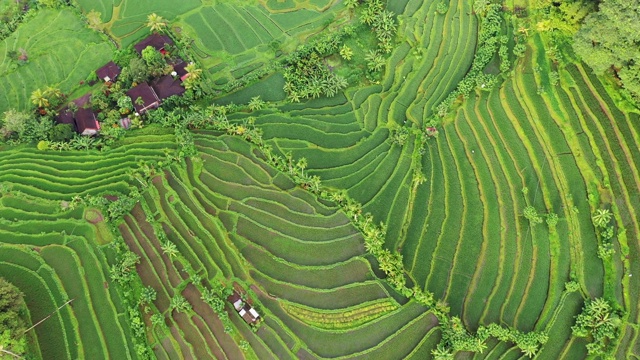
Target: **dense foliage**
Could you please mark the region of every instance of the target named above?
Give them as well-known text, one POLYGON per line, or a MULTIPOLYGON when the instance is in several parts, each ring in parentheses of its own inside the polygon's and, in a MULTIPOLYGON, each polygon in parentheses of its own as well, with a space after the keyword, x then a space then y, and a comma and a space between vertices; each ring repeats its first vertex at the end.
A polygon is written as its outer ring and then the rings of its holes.
POLYGON ((640 0, 604 0, 599 6, 599 10, 586 17, 583 25, 574 37, 574 50, 596 73, 601 74, 611 72, 618 77, 624 90, 633 101, 640 104, 640 49, 638 45, 640 41, 640 0))
POLYGON ((581 314, 576 317, 576 324, 572 327, 573 335, 580 337, 590 337, 590 342, 587 346, 589 354, 596 355, 604 355, 608 358, 613 358, 613 345, 619 334, 619 329, 622 323, 619 315, 605 299, 597 298, 596 299, 587 301, 581 314))
MULTIPOLYGON (((27 345, 25 331, 28 325, 27 318, 27 310, 21 291, 3 278, 0 278, 0 349, 14 354, 23 355, 27 352, 27 345)), ((8 353, 0 354, 0 359, 9 358, 8 353)))

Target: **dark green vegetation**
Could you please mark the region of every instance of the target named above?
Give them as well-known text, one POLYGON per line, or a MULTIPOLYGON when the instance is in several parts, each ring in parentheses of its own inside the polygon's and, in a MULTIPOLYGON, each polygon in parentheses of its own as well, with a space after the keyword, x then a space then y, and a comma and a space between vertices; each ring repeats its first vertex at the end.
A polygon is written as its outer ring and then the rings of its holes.
POLYGON ((24 356, 27 351, 27 339, 25 332, 29 323, 28 311, 23 298, 24 296, 19 289, 4 279, 0 277, 0 330, 3 330, 0 334, 0 347, 3 359, 7 355, 15 354, 19 356, 24 356))
MULTIPOLYGON (((77 1, 84 13, 99 11, 104 31, 124 46, 143 36, 148 15, 154 12, 169 20, 169 29, 194 56, 215 94, 181 109, 173 104, 148 115, 143 130, 135 130, 103 151, 55 151, 4 147, 0 153, 1 274, 22 290, 33 322, 43 318, 71 298, 74 302, 34 329, 41 358, 195 358, 200 359, 375 358, 502 358, 581 359, 589 354, 621 359, 639 357, 640 246, 640 115, 615 93, 615 77, 601 77, 575 58, 570 39, 594 5, 587 1, 490 2, 399 0, 385 3, 323 0, 170 2, 124 1, 77 1), (225 299, 232 289, 238 290, 263 318, 257 326, 248 326, 225 299), (347 79, 350 87, 329 92, 336 79, 347 79)), ((36 16, 68 13, 41 9, 36 16)), ((13 35, 35 26, 28 20, 13 35)), ((32 62, 16 66, 31 73, 32 62)), ((600 12, 618 3, 603 1, 600 12)))
POLYGON ((596 73, 601 74, 610 71, 618 78, 628 98, 636 104, 640 103, 640 54, 635 46, 640 40, 640 1, 633 1, 605 0, 598 6, 598 11, 586 17, 584 24, 575 36, 574 49, 596 73))

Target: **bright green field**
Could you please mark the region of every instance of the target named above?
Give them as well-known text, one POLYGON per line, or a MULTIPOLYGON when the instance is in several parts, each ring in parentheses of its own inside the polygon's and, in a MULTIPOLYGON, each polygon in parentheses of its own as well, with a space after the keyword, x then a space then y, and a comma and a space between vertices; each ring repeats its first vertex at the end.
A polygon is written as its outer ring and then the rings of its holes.
POLYGON ((113 47, 108 41, 89 29, 75 14, 66 9, 61 11, 45 10, 41 11, 33 18, 24 23, 16 32, 0 43, 0 76, 3 80, 0 84, 0 113, 12 108, 24 111, 31 106, 29 98, 34 90, 48 86, 56 86, 66 94, 81 86, 80 82, 86 79, 90 73, 111 59, 113 52, 113 47), (28 56, 28 63, 21 66, 7 57, 9 51, 21 51, 22 48, 28 56))
MULTIPOLYGON (((629 318, 615 347, 616 359, 640 358, 640 282, 632 279, 640 275, 640 115, 619 110, 600 79, 580 62, 559 69, 560 83, 551 86, 549 74, 557 68, 547 57, 542 35, 531 30, 524 58, 511 57, 513 71, 492 91, 474 92, 438 124, 439 136, 427 139, 422 154, 413 134, 402 147, 391 142, 392 130, 400 125, 423 128, 434 107, 455 89, 472 64, 480 24, 468 0, 450 0, 446 14, 435 13, 440 1, 392 0, 387 7, 398 14, 398 43, 387 59, 380 83, 354 86, 335 96, 294 103, 282 101, 282 74, 276 73, 237 92, 221 95, 216 104, 244 104, 256 95, 275 104, 261 111, 233 113, 229 119, 239 123, 251 116, 273 151, 308 160, 307 172, 320 177, 323 186, 344 190, 378 221, 388 225, 385 247, 401 253, 408 280, 444 301, 470 331, 494 323, 524 331, 546 331, 551 339, 539 352, 538 359, 586 359, 586 340, 571 335, 571 327, 586 298, 614 297, 629 318), (616 225, 615 252, 609 267, 597 257, 598 239, 590 215, 602 206, 611 207, 616 225), (527 205, 560 218, 554 231, 544 223, 533 227, 522 214, 527 205), (577 293, 564 293, 564 284, 574 278, 581 287, 577 293), (427 179, 420 186, 413 183, 415 168, 427 179)), ((76 195, 125 194, 135 185, 128 174, 142 162, 165 160, 165 149, 177 148, 173 134, 152 128, 127 135, 124 143, 107 152, 43 152, 32 148, 0 148, 0 275, 12 280, 24 291, 32 320, 41 318, 72 297, 75 301, 36 331, 42 358, 136 358, 129 320, 109 272, 115 254, 108 242, 121 236, 126 248, 141 257, 136 270, 143 285, 156 289, 157 297, 143 316, 153 357, 160 359, 405 359, 428 359, 443 334, 432 311, 392 290, 365 249, 363 236, 337 205, 314 197, 268 163, 259 149, 238 137, 213 131, 193 130, 197 154, 156 174, 131 212, 111 225, 94 226, 85 219, 85 208, 67 209, 62 206, 76 195), (226 326, 202 298, 202 290, 220 281, 241 283, 266 321, 254 333, 227 303, 230 324, 226 326), (172 310, 171 299, 182 295, 192 308, 184 313, 172 310), (172 259, 161 250, 165 240, 174 243, 180 255, 172 259), (345 314, 336 325, 321 322, 345 314), (152 315, 162 320, 152 325, 152 315)), ((153 11, 172 21, 172 26, 193 39, 191 49, 219 86, 262 68, 278 56, 268 45, 277 39, 284 53, 322 29, 329 18, 341 22, 350 16, 340 1, 323 0, 207 1, 77 1, 83 11, 100 10, 111 34, 123 46, 147 34, 144 21, 153 11)), ((54 84, 68 90, 111 55, 112 47, 84 27, 70 12, 43 11, 0 45, 0 106, 27 108, 28 88, 54 84), (27 47, 31 62, 12 73, 4 55, 9 47, 27 47), (79 47, 89 54, 66 68, 63 55, 79 47), (42 40, 52 33, 69 41, 50 46, 42 40)), ((483 354, 459 353, 455 358, 500 359, 527 358, 514 344, 490 339, 483 354)), ((509 0, 504 6, 509 13, 515 4, 509 0)))

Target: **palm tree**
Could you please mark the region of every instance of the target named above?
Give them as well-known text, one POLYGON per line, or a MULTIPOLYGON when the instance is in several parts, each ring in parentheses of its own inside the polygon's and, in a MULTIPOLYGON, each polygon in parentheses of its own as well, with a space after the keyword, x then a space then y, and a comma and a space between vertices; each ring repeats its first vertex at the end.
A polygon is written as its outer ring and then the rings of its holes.
POLYGON ((300 169, 301 174, 304 174, 304 170, 305 170, 308 164, 306 158, 302 157, 297 161, 296 167, 299 169, 300 169))
POLYGON ((177 294, 170 301, 170 308, 175 310, 179 312, 186 312, 190 310, 191 310, 191 306, 187 300, 181 295, 177 294))
POLYGON ((384 67, 385 61, 383 57, 381 56, 377 50, 369 50, 369 51, 365 57, 365 59, 367 62, 367 66, 370 70, 375 72, 379 71, 384 67))
POLYGON ((195 63, 191 62, 185 68, 188 74, 188 78, 192 78, 194 80, 198 79, 201 75, 202 73, 202 69, 199 69, 195 63))
POLYGON ((45 90, 44 92, 45 96, 49 97, 50 99, 54 99, 58 100, 63 99, 64 95, 60 89, 56 87, 52 86, 48 86, 45 90))
POLYGON ((431 353, 434 357, 434 359, 439 360, 450 360, 454 359, 453 353, 442 345, 438 344, 436 348, 431 351, 431 353))
POLYGON ((352 59, 353 55, 353 53, 352 49, 345 44, 341 47, 339 54, 340 52, 340 54, 341 57, 348 61, 352 59))
POLYGON ((154 301, 156 300, 157 294, 156 290, 153 287, 149 286, 147 287, 142 289, 140 299, 140 303, 143 304, 150 304, 154 301))
POLYGON ((90 137, 86 136, 76 135, 75 137, 70 140, 70 143, 73 148, 77 150, 89 150, 94 141, 94 139, 90 137))
POLYGON ((45 92, 44 92, 40 89, 36 89, 36 90, 32 92, 30 99, 32 103, 40 108, 45 108, 49 106, 49 100, 48 100, 45 92))
POLYGON ((163 252, 164 253, 171 259, 176 256, 177 256, 179 252, 176 246, 173 242, 169 241, 167 241, 161 245, 161 248, 163 252))
POLYGON ((359 0, 344 0, 344 4, 348 9, 352 9, 358 6, 359 4, 359 0))
POLYGON ((259 95, 258 96, 252 97, 248 105, 250 110, 253 111, 262 109, 264 107, 265 103, 263 100, 262 101, 259 95))
POLYGON ((609 209, 598 209, 592 218, 594 224, 599 227, 605 228, 610 221, 612 216, 612 215, 609 209))
POLYGON ((149 15, 148 14, 146 26, 149 27, 152 32, 158 32, 162 31, 166 28, 167 24, 166 20, 160 16, 155 13, 153 13, 149 15))

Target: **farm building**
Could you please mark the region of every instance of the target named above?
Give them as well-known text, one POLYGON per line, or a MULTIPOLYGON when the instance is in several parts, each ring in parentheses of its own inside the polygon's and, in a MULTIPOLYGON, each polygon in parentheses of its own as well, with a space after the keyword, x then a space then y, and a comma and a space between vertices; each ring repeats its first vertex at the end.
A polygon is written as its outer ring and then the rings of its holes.
POLYGON ((160 103, 160 99, 152 87, 151 87, 146 83, 142 83, 132 88, 126 93, 131 99, 134 107, 137 113, 142 114, 146 112, 147 110, 158 107, 160 103), (137 99, 141 99, 141 102, 137 101, 137 99))
POLYGON ((154 48, 164 54, 166 45, 173 45, 173 41, 168 36, 164 35, 156 34, 152 34, 146 38, 135 45, 134 46, 135 50, 140 54, 142 54, 142 51, 149 46, 154 48))
POLYGON ((247 304, 244 305, 238 313, 244 319, 247 324, 251 324, 255 323, 258 319, 259 315, 256 310, 247 304))
POLYGON ((242 304, 243 304, 242 300, 240 296, 237 292, 233 292, 233 293, 230 297, 229 295, 228 301, 231 302, 236 310, 236 311, 240 311, 242 308, 242 304))
POLYGON ((232 303, 235 309, 238 313, 245 321, 248 324, 253 324, 257 322, 260 316, 259 314, 253 307, 246 303, 244 303, 241 297, 235 290, 227 299, 228 301, 232 303))
POLYGON ((181 81, 173 78, 171 75, 166 75, 159 78, 155 79, 151 82, 151 86, 161 101, 171 96, 177 95, 180 96, 185 92, 185 88, 181 86, 181 81))
POLYGON ((75 119, 77 132, 83 135, 95 135, 100 129, 100 125, 97 119, 95 114, 91 108, 81 108, 76 111, 75 115, 75 119))
POLYGON ((96 74, 98 78, 106 82, 113 82, 117 78, 121 71, 121 70, 112 60, 106 64, 97 70, 96 69, 96 74))

